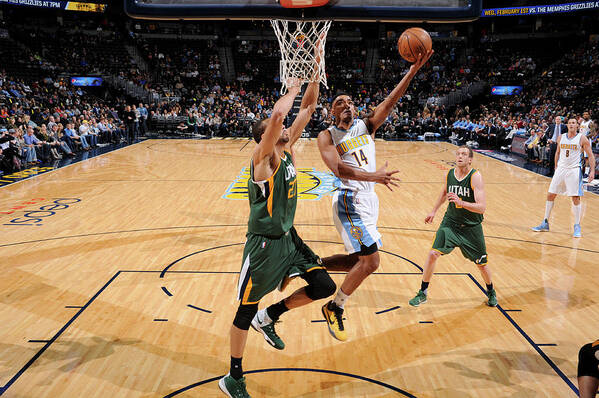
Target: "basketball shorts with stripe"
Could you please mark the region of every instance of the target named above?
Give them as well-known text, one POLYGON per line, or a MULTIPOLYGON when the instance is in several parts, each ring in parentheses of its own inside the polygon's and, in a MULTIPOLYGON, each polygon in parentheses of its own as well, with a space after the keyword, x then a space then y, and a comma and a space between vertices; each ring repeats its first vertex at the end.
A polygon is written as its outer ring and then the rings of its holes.
POLYGON ((479 265, 485 265, 488 261, 486 247, 482 225, 478 224, 473 226, 461 226, 455 225, 444 219, 436 233, 432 249, 444 254, 448 254, 452 252, 455 247, 459 247, 464 257, 474 262, 479 265))
POLYGON ((377 229, 377 225, 379 210, 379 201, 375 192, 366 192, 360 191, 356 192, 348 190, 340 190, 335 193, 332 201, 333 219, 336 227, 343 241, 346 251, 350 254, 360 252, 363 247, 368 247, 376 244, 378 248, 382 247, 381 235, 377 229))
POLYGON ((553 178, 552 178, 548 192, 550 193, 568 196, 584 196, 583 183, 583 175, 581 167, 571 168, 564 168, 558 167, 555 171, 553 178))
POLYGON ((243 255, 243 261, 237 288, 238 298, 244 304, 254 304, 258 302, 267 294, 276 289, 281 280, 288 276, 300 276, 311 271, 324 268, 320 259, 301 239, 293 226, 287 233, 277 239, 273 239, 247 232, 243 255))

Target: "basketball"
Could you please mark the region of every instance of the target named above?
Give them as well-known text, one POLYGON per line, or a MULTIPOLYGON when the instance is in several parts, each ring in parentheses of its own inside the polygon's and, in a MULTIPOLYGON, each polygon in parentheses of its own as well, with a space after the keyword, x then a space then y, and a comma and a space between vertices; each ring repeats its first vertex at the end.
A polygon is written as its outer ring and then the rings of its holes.
POLYGON ((403 32, 398 41, 398 49, 401 56, 407 61, 412 63, 416 61, 419 53, 424 54, 432 49, 432 41, 430 36, 427 31, 421 28, 409 28, 403 32))

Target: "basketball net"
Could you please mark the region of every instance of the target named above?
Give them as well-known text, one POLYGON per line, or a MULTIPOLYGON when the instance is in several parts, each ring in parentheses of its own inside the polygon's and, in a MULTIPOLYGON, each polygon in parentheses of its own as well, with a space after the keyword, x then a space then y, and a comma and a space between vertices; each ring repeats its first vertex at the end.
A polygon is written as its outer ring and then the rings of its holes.
POLYGON ((278 40, 282 57, 280 63, 280 78, 282 86, 281 93, 284 94, 287 90, 286 83, 289 78, 297 78, 303 83, 319 81, 328 89, 325 68, 325 51, 326 37, 331 24, 332 20, 301 21, 279 20, 270 20, 278 40), (316 49, 320 45, 320 52, 316 49))

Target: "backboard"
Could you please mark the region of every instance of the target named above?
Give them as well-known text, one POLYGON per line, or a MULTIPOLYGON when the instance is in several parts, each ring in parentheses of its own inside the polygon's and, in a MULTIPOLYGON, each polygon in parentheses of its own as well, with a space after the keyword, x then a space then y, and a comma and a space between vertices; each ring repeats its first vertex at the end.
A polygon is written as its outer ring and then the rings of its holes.
MULTIPOLYGON (((286 8, 274 0, 125 0, 125 10, 131 17, 147 19, 206 19, 210 20, 227 19, 253 20, 278 18, 278 19, 301 20, 329 19, 339 21, 423 22, 448 22, 473 21, 481 15, 482 0, 330 0, 328 4, 322 7, 286 8)), ((311 0, 305 4, 312 4, 311 0)))

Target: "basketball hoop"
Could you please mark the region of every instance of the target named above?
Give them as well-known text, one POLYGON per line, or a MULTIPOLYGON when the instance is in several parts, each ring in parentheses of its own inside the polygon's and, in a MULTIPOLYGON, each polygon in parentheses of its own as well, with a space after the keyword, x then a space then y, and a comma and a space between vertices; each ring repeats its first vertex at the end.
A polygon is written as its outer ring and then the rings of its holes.
POLYGON ((303 83, 319 81, 328 89, 325 70, 325 47, 327 34, 331 24, 332 20, 301 21, 279 20, 270 20, 278 40, 282 57, 280 63, 280 78, 282 85, 281 93, 284 94, 287 90, 286 83, 289 78, 297 78, 303 83))

